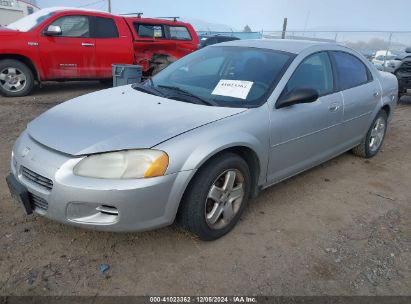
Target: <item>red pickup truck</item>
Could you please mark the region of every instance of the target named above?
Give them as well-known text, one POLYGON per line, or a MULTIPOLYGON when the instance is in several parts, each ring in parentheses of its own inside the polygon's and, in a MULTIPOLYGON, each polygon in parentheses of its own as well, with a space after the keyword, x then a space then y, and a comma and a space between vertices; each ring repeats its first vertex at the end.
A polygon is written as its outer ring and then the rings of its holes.
POLYGON ((35 83, 40 83, 44 81, 58 81, 71 80, 108 79, 112 77, 112 64, 137 64, 143 66, 143 75, 147 77, 156 73, 172 62, 198 49, 200 41, 191 24, 170 20, 118 16, 102 12, 96 11, 67 8, 49 8, 41 10, 18 21, 0 29, 0 93, 6 96, 24 96, 30 93, 35 83))

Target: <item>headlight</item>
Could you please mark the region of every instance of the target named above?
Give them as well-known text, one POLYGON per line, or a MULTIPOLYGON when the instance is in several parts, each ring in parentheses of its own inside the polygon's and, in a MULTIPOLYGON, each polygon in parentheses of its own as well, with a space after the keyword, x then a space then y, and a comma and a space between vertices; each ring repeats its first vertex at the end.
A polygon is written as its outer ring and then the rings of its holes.
POLYGON ((388 67, 395 68, 399 67, 402 62, 401 60, 390 60, 386 62, 386 66, 388 67))
POLYGON ((74 174, 79 176, 109 179, 130 179, 154 177, 164 175, 168 165, 169 159, 167 153, 157 150, 153 150, 145 149, 143 150, 131 150, 98 154, 89 156, 80 161, 73 169, 74 174))

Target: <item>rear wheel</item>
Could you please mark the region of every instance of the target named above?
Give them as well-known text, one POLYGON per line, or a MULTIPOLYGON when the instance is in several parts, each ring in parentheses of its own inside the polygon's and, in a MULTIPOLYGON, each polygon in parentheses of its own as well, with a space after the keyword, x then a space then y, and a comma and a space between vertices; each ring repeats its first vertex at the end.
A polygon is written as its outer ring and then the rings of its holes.
POLYGON ((28 66, 21 62, 17 60, 9 59, 4 60, 0 61, 0 93, 5 96, 12 97, 16 97, 25 96, 29 94, 33 88, 34 84, 34 77, 32 72, 28 66))
POLYGON ((212 160, 198 171, 186 193, 183 199, 178 218, 183 227, 200 237, 203 240, 214 240, 228 233, 237 223, 247 203, 250 191, 250 176, 249 169, 246 162, 242 158, 235 154, 231 153, 226 153, 212 160))
POLYGON ((359 145, 352 150, 355 155, 365 158, 370 158, 376 155, 379 151, 382 145, 385 136, 387 125, 387 115, 385 111, 381 110, 377 115, 372 124, 365 137, 359 145))

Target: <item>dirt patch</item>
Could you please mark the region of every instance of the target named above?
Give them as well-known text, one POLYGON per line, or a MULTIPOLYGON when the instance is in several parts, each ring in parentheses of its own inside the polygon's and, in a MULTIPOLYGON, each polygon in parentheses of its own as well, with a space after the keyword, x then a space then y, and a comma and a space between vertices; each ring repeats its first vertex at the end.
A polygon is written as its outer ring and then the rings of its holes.
MULTIPOLYGON (((201 242, 175 225, 152 232, 120 234, 89 231, 59 224, 38 216, 25 216, 20 208, 11 201, 4 180, 0 180, 0 295, 171 295, 188 294, 192 295, 229 294, 258 295, 410 295, 411 277, 410 237, 411 233, 411 135, 411 107, 406 98, 396 111, 381 153, 371 160, 364 160, 347 153, 311 170, 266 190, 250 204, 237 227, 229 235, 215 242, 201 242)), ((4 177, 9 171, 9 158, 13 143, 29 121, 56 104, 77 96, 106 87, 94 82, 50 84, 29 97, 10 99, 0 97, 0 176, 4 177)))

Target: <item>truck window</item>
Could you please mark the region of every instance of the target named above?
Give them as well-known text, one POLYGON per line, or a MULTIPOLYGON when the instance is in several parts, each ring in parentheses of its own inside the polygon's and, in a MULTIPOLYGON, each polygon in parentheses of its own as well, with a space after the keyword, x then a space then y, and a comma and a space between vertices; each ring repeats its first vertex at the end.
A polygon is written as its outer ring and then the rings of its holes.
POLYGON ((63 34, 59 37, 67 37, 90 38, 90 31, 89 18, 85 16, 64 16, 54 21, 51 25, 60 26, 63 34))
POLYGON ((191 40, 192 38, 189 32, 186 27, 180 26, 170 26, 169 29, 170 35, 170 39, 177 40, 191 40))
POLYGON ((165 38, 164 31, 164 29, 162 25, 148 24, 142 24, 134 23, 134 26, 137 33, 139 37, 144 38, 165 38))
POLYGON ((118 38, 119 36, 118 30, 116 25, 113 19, 109 18, 99 17, 95 17, 94 20, 94 38, 118 38))

